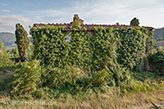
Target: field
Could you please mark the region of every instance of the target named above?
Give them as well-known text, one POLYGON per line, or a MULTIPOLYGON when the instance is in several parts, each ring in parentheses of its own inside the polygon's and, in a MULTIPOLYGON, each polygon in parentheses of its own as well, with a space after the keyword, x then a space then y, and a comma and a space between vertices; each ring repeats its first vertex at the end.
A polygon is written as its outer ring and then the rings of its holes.
POLYGON ((119 87, 114 87, 109 90, 109 91, 95 95, 80 96, 80 97, 75 96, 68 94, 65 99, 61 97, 57 99, 46 99, 48 100, 34 99, 28 100, 22 99, 24 100, 16 99, 12 99, 9 95, 7 87, 6 87, 9 81, 10 82, 13 75, 12 71, 7 70, 2 72, 0 72, 0 81, 1 85, 0 90, 1 88, 0 103, 0 108, 11 109, 17 108, 18 109, 23 109, 21 108, 30 109, 50 109, 54 108, 55 109, 59 108, 66 109, 70 108, 85 109, 96 109, 94 108, 101 109, 101 108, 108 109, 112 108, 117 109, 153 109, 153 105, 150 103, 153 103, 162 108, 164 108, 164 84, 163 77, 160 77, 151 73, 140 73, 134 74, 136 78, 141 79, 139 80, 145 79, 150 80, 147 82, 154 82, 146 90, 138 91, 140 90, 134 88, 131 92, 123 93, 119 87))

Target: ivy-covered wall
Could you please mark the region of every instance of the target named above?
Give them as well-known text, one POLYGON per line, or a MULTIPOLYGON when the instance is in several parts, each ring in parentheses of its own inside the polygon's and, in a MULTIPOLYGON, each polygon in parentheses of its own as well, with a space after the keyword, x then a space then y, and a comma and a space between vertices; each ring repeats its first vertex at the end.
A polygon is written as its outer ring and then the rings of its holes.
POLYGON ((134 28, 130 28, 122 29, 117 30, 118 33, 120 37, 118 46, 119 45, 117 50, 118 56, 118 62, 125 67, 132 70, 136 66, 140 64, 141 62, 141 58, 144 56, 145 52, 146 54, 151 52, 155 43, 154 43, 155 41, 153 37, 153 32, 152 30, 148 30, 143 27, 139 27, 135 29, 134 28))
POLYGON ((152 31, 146 29, 142 27, 139 27, 135 29, 134 28, 130 28, 122 29, 112 28, 94 27, 94 31, 87 31, 86 28, 80 29, 82 30, 77 32, 75 28, 74 31, 68 32, 70 31, 63 31, 64 27, 60 26, 46 26, 42 28, 34 27, 32 27, 30 33, 32 36, 34 47, 34 56, 38 59, 42 60, 42 64, 49 67, 58 67, 63 68, 67 65, 75 66, 81 68, 85 70, 97 71, 101 70, 106 67, 111 68, 113 68, 117 63, 117 62, 123 66, 124 67, 129 69, 133 69, 136 65, 140 63, 140 61, 144 54, 147 48, 147 52, 153 45, 153 40, 149 40, 152 38, 152 31), (71 37, 71 41, 70 43, 66 41, 67 37, 69 34, 73 37, 71 37))

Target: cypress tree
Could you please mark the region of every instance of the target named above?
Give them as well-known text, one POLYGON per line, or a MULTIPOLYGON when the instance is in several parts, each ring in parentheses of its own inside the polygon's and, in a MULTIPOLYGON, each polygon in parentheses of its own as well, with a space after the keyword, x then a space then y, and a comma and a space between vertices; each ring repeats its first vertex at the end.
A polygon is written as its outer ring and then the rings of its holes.
POLYGON ((28 47, 30 42, 28 36, 27 32, 25 30, 22 25, 18 23, 17 25, 16 23, 16 28, 15 33, 16 41, 15 42, 17 45, 19 52, 20 58, 21 56, 21 61, 24 62, 25 60, 25 51, 28 47))
POLYGON ((136 17, 132 19, 130 23, 131 26, 139 26, 139 24, 140 24, 138 19, 136 17))

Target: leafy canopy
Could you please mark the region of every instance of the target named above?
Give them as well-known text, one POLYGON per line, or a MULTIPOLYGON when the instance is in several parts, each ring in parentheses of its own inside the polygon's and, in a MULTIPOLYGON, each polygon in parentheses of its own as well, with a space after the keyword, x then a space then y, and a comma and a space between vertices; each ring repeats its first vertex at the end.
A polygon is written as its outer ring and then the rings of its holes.
POLYGON ((132 19, 130 23, 131 26, 139 26, 140 22, 139 24, 139 19, 137 19, 136 17, 132 19))
POLYGON ((16 42, 15 43, 17 44, 19 52, 20 58, 21 56, 21 61, 24 62, 25 60, 25 52, 28 47, 30 42, 28 36, 27 38, 28 34, 27 33, 21 24, 17 23, 19 24, 16 24, 16 28, 15 32, 16 42))

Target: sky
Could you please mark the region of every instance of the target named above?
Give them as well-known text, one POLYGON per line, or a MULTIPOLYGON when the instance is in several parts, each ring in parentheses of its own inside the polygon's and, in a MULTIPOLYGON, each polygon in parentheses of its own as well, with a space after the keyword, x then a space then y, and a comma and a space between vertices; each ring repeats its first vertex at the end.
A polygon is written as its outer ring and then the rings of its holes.
POLYGON ((29 33, 29 26, 31 26, 36 23, 68 23, 72 22, 74 14, 78 14, 80 18, 80 19, 84 20, 84 24, 115 24, 117 23, 122 24, 129 25, 131 20, 135 17, 139 19, 140 25, 141 26, 147 26, 156 28, 160 28, 164 27, 164 0, 0 0, 0 32, 9 32, 14 33, 16 24, 19 23, 24 26, 25 30, 29 33))

